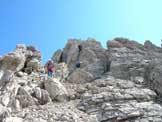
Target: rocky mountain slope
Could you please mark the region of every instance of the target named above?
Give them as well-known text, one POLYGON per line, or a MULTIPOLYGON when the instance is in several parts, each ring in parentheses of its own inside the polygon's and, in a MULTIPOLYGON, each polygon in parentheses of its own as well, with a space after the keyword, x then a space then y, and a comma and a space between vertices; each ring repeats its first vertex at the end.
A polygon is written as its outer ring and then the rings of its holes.
POLYGON ((116 38, 107 42, 107 49, 104 49, 99 42, 94 39, 88 38, 90 39, 84 40, 70 39, 63 50, 56 51, 52 57, 52 59, 55 63, 55 70, 54 77, 47 77, 45 67, 41 66, 41 53, 32 46, 26 46, 21 44, 17 45, 15 50, 8 54, 1 57, 0 60, 0 122, 162 122, 162 107, 161 103, 162 91, 161 93, 162 85, 162 49, 156 46, 149 41, 146 41, 143 45, 131 40, 123 38, 116 38), (80 61, 80 68, 76 68, 76 62, 80 61), (79 45, 81 49, 78 48, 79 45))

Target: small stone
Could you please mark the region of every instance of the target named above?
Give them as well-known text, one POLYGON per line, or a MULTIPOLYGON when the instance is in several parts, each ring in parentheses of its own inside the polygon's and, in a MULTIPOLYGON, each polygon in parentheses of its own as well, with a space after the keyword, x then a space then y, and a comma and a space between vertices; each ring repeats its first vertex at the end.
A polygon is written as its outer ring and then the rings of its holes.
POLYGON ((23 77, 24 75, 24 73, 20 71, 15 74, 19 77, 23 77))

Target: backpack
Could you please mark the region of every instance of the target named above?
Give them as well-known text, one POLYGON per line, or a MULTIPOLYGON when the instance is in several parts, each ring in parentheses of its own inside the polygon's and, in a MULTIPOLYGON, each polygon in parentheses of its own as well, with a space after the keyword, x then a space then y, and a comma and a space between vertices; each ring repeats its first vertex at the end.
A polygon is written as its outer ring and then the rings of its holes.
POLYGON ((76 68, 80 68, 80 62, 78 60, 76 63, 76 68))
POLYGON ((82 48, 82 45, 78 45, 79 52, 81 52, 82 48))
POLYGON ((47 64, 47 68, 49 71, 53 71, 53 65, 52 61, 49 61, 47 64))

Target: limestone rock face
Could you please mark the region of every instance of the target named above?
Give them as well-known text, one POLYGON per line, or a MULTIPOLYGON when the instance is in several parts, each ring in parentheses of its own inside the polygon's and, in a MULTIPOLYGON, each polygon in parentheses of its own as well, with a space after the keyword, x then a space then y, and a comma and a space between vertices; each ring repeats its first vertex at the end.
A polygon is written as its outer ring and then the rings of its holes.
POLYGON ((151 60, 159 60, 162 56, 160 51, 161 49, 150 42, 148 41, 146 41, 144 45, 143 45, 131 40, 123 38, 116 38, 111 41, 108 41, 107 45, 109 50, 109 52, 111 55, 111 66, 110 68, 112 75, 118 78, 127 79, 131 79, 131 77, 136 77, 140 76, 143 77, 144 73, 144 68, 148 65, 151 60))
POLYGON ((162 84, 162 68, 161 70, 162 66, 162 61, 158 60, 159 61, 154 61, 150 62, 148 66, 145 68, 144 83, 146 86, 147 86, 151 89, 157 92, 160 98, 162 97, 162 90, 161 92, 162 84))
POLYGON ((150 50, 159 51, 160 53, 160 49, 155 45, 151 43, 153 42, 150 42, 148 39, 146 42, 145 40, 144 47, 145 48, 150 50))
POLYGON ((94 81, 91 85, 91 86, 95 85, 100 90, 94 94, 90 91, 94 89, 92 89, 88 92, 82 96, 80 103, 78 105, 78 109, 79 109, 91 115, 96 115, 98 119, 99 122, 108 121, 113 122, 113 121, 117 122, 124 121, 136 122, 138 120, 141 122, 149 120, 151 120, 155 122, 161 120, 161 117, 158 115, 162 116, 162 108, 160 105, 153 102, 152 101, 155 97, 156 96, 155 92, 154 92, 149 89, 143 88, 142 85, 138 85, 135 83, 131 81, 126 80, 116 79, 114 77, 106 76, 106 77, 99 80, 94 81), (102 84, 104 83, 104 85, 100 85, 98 85, 102 80, 102 84), (152 115, 152 114, 156 115, 153 118, 152 115), (158 114, 154 114, 153 112, 158 113, 158 114))
POLYGON ((49 94, 52 99, 52 100, 56 101, 54 100, 59 101, 63 101, 67 99, 67 96, 68 94, 65 87, 56 79, 48 78, 44 83, 45 90, 47 90, 49 94))
POLYGON ((162 72, 161 49, 153 44, 149 41, 146 41, 143 45, 131 40, 123 38, 116 38, 107 42, 108 49, 104 49, 99 42, 90 38, 86 40, 70 39, 63 50, 58 50, 52 57, 54 64, 54 70, 53 77, 49 77, 45 72, 45 68, 41 64, 41 53, 33 46, 26 46, 22 44, 18 44, 13 52, 0 57, 0 122, 162 122, 162 107, 161 103, 162 95, 161 89, 162 89, 161 77, 162 72), (75 63, 79 60, 80 62, 80 68, 76 68, 75 63))
POLYGON ((58 49, 60 50, 58 50, 53 54, 52 59, 55 63, 60 63, 62 60, 62 50, 58 49))
POLYGON ((107 47, 110 48, 120 48, 124 46, 119 42, 115 40, 111 40, 113 41, 108 41, 107 43, 107 47))
POLYGON ((105 68, 106 71, 106 69, 104 65, 103 67, 103 63, 97 63, 100 62, 104 62, 105 65, 108 65, 109 57, 108 59, 107 51, 103 48, 102 48, 101 44, 94 39, 88 38, 90 39, 84 40, 86 41, 74 39, 70 39, 61 53, 61 51, 58 51, 54 54, 53 59, 54 60, 59 60, 59 61, 67 63, 68 67, 71 72, 74 70, 75 70, 77 60, 78 61, 81 63, 81 69, 84 69, 89 72, 96 76, 103 74, 104 71, 99 70, 102 66, 102 69, 105 68), (79 49, 78 46, 81 46, 82 48, 79 53, 79 49), (93 69, 91 68, 93 67, 88 65, 94 65, 93 69))
POLYGON ((125 47, 129 49, 134 49, 138 48, 143 49, 143 45, 136 42, 137 41, 126 39, 128 38, 123 38, 117 37, 119 38, 114 38, 113 40, 109 42, 108 40, 107 45, 107 47, 110 48, 115 48, 110 46, 112 45, 108 45, 114 43, 115 41, 116 45, 122 45, 119 47, 125 47))

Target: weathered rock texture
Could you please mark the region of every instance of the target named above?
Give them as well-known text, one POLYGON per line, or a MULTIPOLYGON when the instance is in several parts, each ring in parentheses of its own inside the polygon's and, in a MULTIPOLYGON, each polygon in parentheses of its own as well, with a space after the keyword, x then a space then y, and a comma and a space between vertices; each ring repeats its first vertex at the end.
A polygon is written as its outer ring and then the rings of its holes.
POLYGON ((156 93, 147 88, 143 88, 142 85, 134 83, 133 81, 124 80, 118 79, 113 78, 115 77, 108 77, 106 76, 105 78, 98 80, 94 81, 93 86, 93 87, 97 87, 98 91, 95 92, 95 94, 90 90, 85 94, 81 97, 81 100, 77 108, 91 115, 96 115, 99 121, 102 122, 127 122, 125 121, 132 122, 137 122, 135 121, 144 122, 149 120, 157 122, 156 121, 160 122, 162 118, 161 119, 162 111, 162 107, 158 104, 154 103, 153 101, 156 96, 156 93), (102 85, 100 84, 102 81, 102 85))
POLYGON ((108 53, 107 53, 106 49, 103 48, 99 42, 98 42, 94 39, 93 39, 90 38, 85 41, 82 40, 70 39, 63 50, 64 51, 59 50, 53 55, 52 59, 56 62, 63 62, 67 63, 69 69, 72 73, 75 69, 75 66, 77 61, 79 60, 81 63, 81 69, 83 69, 86 71, 90 72, 94 77, 98 76, 102 74, 108 70, 107 68, 109 63, 108 53), (82 46, 82 49, 79 53, 79 49, 78 47, 79 45, 82 46))
POLYGON ((158 47, 154 45, 149 41, 145 41, 144 45, 138 43, 134 41, 131 41, 127 39, 123 38, 115 38, 114 40, 110 41, 108 41, 107 45, 109 52, 111 55, 111 62, 112 60, 111 67, 111 71, 112 75, 118 78, 126 79, 130 79, 132 77, 141 76, 143 77, 145 70, 144 72, 144 68, 148 65, 148 63, 153 60, 158 60, 162 58, 162 55, 161 48, 158 47))
POLYGON ((151 61, 147 67, 145 69, 144 80, 145 82, 143 83, 151 89, 155 91, 158 95, 158 102, 162 102, 162 90, 161 92, 162 86, 162 60, 155 60, 157 61, 153 60, 155 61, 151 61))
POLYGON ((3 122, 162 122, 162 107, 160 101, 162 98, 162 91, 161 93, 162 85, 162 53, 161 48, 154 45, 149 41, 146 41, 143 45, 125 38, 116 38, 107 42, 108 49, 104 49, 99 42, 91 38, 84 40, 70 39, 63 50, 57 50, 51 58, 55 62, 54 67, 55 71, 53 77, 48 77, 45 69, 41 64, 41 54, 34 46, 26 46, 21 44, 17 45, 16 50, 4 56, 0 57, 0 121, 3 122), (80 61, 80 68, 76 68, 76 62, 80 61), (80 45, 83 49, 79 49, 80 45))
POLYGON ((52 99, 52 100, 61 101, 66 100, 67 94, 68 94, 65 87, 56 79, 48 78, 44 83, 45 90, 47 90, 49 94, 52 99))

